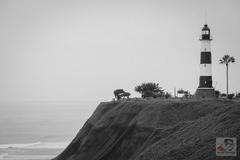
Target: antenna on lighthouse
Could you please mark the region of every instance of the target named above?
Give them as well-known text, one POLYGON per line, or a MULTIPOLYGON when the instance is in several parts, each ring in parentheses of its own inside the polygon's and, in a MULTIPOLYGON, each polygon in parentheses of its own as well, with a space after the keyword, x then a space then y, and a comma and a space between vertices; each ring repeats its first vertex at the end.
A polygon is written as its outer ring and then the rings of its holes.
POLYGON ((206 25, 207 23, 207 9, 205 9, 204 14, 204 21, 206 25))

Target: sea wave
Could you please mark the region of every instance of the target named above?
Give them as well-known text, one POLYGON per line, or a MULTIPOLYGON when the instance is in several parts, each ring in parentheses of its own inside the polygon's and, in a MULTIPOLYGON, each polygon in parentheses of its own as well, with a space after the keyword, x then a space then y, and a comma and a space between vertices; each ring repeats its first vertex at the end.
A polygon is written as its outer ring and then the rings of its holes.
POLYGON ((54 158, 54 155, 10 155, 3 153, 5 154, 1 154, 0 156, 0 160, 48 160, 54 158))
POLYGON ((0 160, 1 160, 5 157, 8 156, 8 153, 3 153, 1 154, 0 155, 0 160))
POLYGON ((15 144, 0 144, 0 149, 15 148, 31 149, 44 149, 42 148, 51 149, 57 149, 66 148, 69 143, 70 142, 36 142, 34 143, 15 144))

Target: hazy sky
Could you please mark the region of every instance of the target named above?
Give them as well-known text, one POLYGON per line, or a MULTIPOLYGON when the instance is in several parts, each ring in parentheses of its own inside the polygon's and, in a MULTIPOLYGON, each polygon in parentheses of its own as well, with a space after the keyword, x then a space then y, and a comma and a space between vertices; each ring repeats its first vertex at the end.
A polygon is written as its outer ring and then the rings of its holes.
POLYGON ((237 63, 230 65, 229 81, 230 92, 240 91, 240 0, 125 0, 42 0, 0 0, 0 101, 50 101, 61 100, 65 101, 100 100, 110 100, 113 96, 113 89, 122 88, 132 93, 133 97, 140 95, 134 92, 134 87, 143 82, 157 82, 166 90, 173 93, 174 87, 187 89, 194 93, 199 84, 200 43, 199 36, 206 20, 210 28, 213 38, 212 45, 213 67, 213 86, 225 93, 225 65, 218 65, 218 60, 225 54, 230 54, 236 58, 237 63))

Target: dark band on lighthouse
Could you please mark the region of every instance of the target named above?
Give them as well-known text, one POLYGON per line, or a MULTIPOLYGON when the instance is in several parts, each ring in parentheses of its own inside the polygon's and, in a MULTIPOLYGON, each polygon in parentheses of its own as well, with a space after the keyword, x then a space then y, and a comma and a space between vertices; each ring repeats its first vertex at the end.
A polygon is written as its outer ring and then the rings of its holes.
POLYGON ((201 52, 201 55, 200 64, 211 64, 212 60, 211 62, 211 52, 201 52))
POLYGON ((199 88, 212 88, 212 76, 200 76, 200 81, 199 88))

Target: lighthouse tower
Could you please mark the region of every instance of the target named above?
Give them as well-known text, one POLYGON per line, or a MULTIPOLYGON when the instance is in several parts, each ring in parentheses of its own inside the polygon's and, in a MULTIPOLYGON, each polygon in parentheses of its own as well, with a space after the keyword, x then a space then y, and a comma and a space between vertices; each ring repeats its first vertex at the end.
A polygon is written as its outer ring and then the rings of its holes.
POLYGON ((212 64, 211 51, 211 42, 212 38, 211 37, 210 30, 207 24, 206 23, 202 29, 202 32, 200 40, 201 44, 200 63, 200 72, 199 85, 197 90, 195 94, 197 98, 198 97, 202 98, 209 97, 214 97, 214 89, 212 86, 212 67, 211 62, 212 64))

